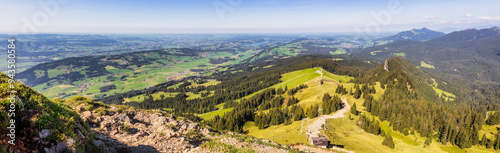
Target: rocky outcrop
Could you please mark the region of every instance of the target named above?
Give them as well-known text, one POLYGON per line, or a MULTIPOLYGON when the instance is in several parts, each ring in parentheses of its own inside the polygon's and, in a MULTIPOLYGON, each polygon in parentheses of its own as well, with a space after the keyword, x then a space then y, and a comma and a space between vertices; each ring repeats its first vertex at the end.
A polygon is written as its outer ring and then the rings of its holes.
POLYGON ((152 113, 144 111, 138 111, 130 109, 120 113, 112 111, 100 116, 94 116, 95 112, 84 111, 81 115, 82 119, 87 121, 92 130, 96 132, 96 139, 92 143, 104 152, 135 152, 139 153, 146 152, 188 152, 199 146, 204 141, 190 138, 188 133, 200 134, 207 137, 209 133, 209 129, 200 127, 199 125, 190 121, 181 121, 174 119, 173 115, 162 113, 152 113))

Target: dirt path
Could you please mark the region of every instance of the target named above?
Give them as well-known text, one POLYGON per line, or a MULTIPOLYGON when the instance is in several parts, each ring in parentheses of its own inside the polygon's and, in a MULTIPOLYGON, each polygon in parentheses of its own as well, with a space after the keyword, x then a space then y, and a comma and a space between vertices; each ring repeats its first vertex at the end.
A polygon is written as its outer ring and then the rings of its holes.
MULTIPOLYGON (((331 115, 323 115, 317 120, 308 126, 309 132, 305 133, 308 135, 308 138, 313 137, 318 137, 321 132, 320 131, 325 123, 326 123, 326 119, 332 119, 345 117, 344 113, 345 113, 350 110, 350 106, 347 102, 346 98, 342 98, 342 100, 344 104, 344 108, 343 108, 340 110, 331 115)), ((336 147, 332 147, 333 150, 341 152, 351 152, 353 151, 344 150, 346 149, 336 147)))
POLYGON ((320 129, 321 131, 323 126, 326 122, 326 118, 327 119, 341 118, 344 117, 344 113, 350 110, 350 106, 347 102, 345 98, 342 99, 342 100, 344 104, 344 108, 343 108, 340 110, 331 115, 323 115, 318 119, 314 122, 308 126, 309 132, 305 133, 310 137, 318 137, 320 132, 320 129))

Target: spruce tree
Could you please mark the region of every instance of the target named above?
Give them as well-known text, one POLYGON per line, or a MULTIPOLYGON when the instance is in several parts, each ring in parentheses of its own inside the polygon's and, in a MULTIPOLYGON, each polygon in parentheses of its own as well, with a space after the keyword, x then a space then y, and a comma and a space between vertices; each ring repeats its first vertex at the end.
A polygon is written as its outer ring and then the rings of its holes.
POLYGON ((351 107, 350 112, 353 114, 357 116, 358 114, 357 107, 356 109, 356 104, 354 103, 355 104, 351 107))
POLYGON ((395 147, 393 140, 393 139, 390 133, 388 133, 385 137, 383 142, 381 143, 386 146, 387 146, 392 149, 396 148, 395 147))
POLYGON ((482 146, 486 145, 487 141, 486 134, 483 134, 483 136, 480 142, 480 145, 484 145, 482 146))
POLYGON ((355 90, 353 94, 353 97, 357 99, 359 99, 361 97, 362 93, 360 87, 359 89, 359 85, 355 85, 355 90))
POLYGON ((432 139, 429 135, 424 143, 425 146, 427 146, 431 144, 432 140, 432 139))

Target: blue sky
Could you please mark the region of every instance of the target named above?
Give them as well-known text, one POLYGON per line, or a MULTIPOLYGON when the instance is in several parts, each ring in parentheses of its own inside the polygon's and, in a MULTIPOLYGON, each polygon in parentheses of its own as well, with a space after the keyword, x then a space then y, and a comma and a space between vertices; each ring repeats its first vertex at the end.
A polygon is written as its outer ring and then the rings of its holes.
POLYGON ((369 1, 355 0, 217 0, 147 0, 140 1, 124 0, 17 0, 15 1, 3 1, 0 7, 0 18, 2 22, 0 26, 0 33, 20 33, 24 32, 33 33, 287 33, 322 32, 392 32, 424 27, 432 29, 448 31, 452 29, 479 28, 500 25, 500 0, 373 0, 369 1), (45 5, 40 3, 51 4, 56 5, 45 5))

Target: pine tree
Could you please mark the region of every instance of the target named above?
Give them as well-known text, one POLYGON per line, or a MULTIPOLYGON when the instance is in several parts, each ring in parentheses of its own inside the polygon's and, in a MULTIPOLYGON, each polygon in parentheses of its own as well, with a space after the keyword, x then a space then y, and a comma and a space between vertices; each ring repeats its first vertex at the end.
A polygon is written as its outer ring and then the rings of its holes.
POLYGON ((425 146, 427 146, 431 144, 432 140, 432 138, 428 136, 425 142, 424 143, 425 146))
POLYGON ((390 133, 388 133, 385 137, 383 142, 381 143, 386 146, 387 146, 392 149, 396 148, 395 147, 393 140, 393 139, 390 133))
POLYGON ((357 99, 359 99, 361 97, 362 93, 360 89, 359 90, 359 86, 358 86, 353 94, 353 97, 357 99))
POLYGON ((374 123, 374 128, 372 132, 374 133, 372 134, 379 135, 381 131, 381 128, 379 124, 379 121, 376 121, 375 125, 374 123))
POLYGON ((409 132, 407 128, 406 127, 403 131, 403 134, 406 136, 410 135, 409 134, 409 132))
POLYGON ((483 134, 483 136, 480 142, 480 145, 484 145, 482 146, 486 145, 487 141, 486 134, 483 134))
POLYGON ((357 116, 358 114, 357 107, 356 109, 356 104, 354 103, 355 104, 351 107, 350 112, 353 114, 357 116))
POLYGON ((495 139, 493 143, 493 148, 496 150, 500 149, 500 132, 495 135, 495 139))

